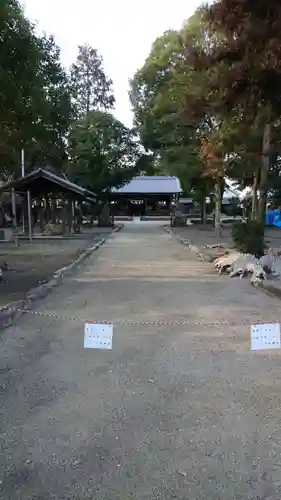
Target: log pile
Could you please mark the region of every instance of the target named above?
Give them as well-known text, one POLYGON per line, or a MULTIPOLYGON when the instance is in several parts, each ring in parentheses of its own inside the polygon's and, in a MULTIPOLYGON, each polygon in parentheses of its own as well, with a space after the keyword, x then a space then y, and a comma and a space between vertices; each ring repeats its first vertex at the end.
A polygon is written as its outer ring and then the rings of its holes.
POLYGON ((218 257, 214 262, 215 268, 218 270, 219 274, 227 274, 231 277, 239 276, 241 279, 246 277, 251 276, 251 284, 257 284, 267 279, 269 275, 277 276, 275 265, 276 257, 280 254, 269 249, 267 253, 259 259, 250 254, 246 254, 236 251, 231 251, 222 256, 218 257))

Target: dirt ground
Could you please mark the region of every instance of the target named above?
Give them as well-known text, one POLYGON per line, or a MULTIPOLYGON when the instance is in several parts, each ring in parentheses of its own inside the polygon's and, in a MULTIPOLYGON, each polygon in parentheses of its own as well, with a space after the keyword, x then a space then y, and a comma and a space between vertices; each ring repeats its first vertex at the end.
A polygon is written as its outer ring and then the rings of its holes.
MULTIPOLYGON (((211 245, 219 242, 225 245, 230 247, 232 246, 231 233, 232 225, 230 224, 224 226, 222 234, 222 237, 218 239, 215 235, 214 230, 210 225, 204 226, 198 224, 198 225, 182 227, 174 227, 173 230, 174 233, 187 240, 192 244, 202 248, 206 245, 211 245)), ((279 248, 281 249, 281 228, 269 227, 265 231, 265 236, 266 242, 268 247, 279 248)))
POLYGON ((18 248, 11 243, 0 244, 0 266, 7 263, 8 269, 4 271, 3 280, 0 284, 0 305, 4 305, 10 302, 22 299, 32 289, 50 280, 56 271, 71 264, 85 249, 94 244, 108 234, 112 230, 105 228, 96 228, 78 237, 57 239, 35 240, 30 244, 28 241, 21 241, 18 248))

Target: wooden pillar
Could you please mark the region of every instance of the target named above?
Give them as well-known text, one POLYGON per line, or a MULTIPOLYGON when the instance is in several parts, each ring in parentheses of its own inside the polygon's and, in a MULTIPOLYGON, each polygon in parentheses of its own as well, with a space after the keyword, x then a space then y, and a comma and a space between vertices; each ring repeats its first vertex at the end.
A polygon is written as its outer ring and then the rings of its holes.
POLYGON ((143 203, 143 214, 141 214, 145 217, 147 214, 147 199, 145 196, 143 203))
POLYGON ((39 201, 39 222, 40 230, 43 234, 45 227, 45 223, 44 206, 44 199, 40 198, 39 201))
POLYGON ((21 205, 22 211, 22 233, 25 233, 26 224, 27 220, 27 205, 26 196, 24 192, 22 195, 22 207, 21 205))
POLYGON ((71 197, 68 198, 67 207, 67 220, 68 232, 71 233, 72 233, 73 221, 73 201, 71 197))
POLYGON ((72 199, 71 207, 72 209, 72 224, 73 230, 75 233, 76 227, 76 223, 75 210, 76 204, 75 199, 72 199))
POLYGON ((51 220, 52 224, 56 224, 57 214, 57 201, 55 197, 53 196, 52 195, 51 202, 51 220))
POLYGON ((62 217, 63 233, 64 235, 66 231, 67 221, 67 206, 65 197, 62 196, 62 217))
POLYGON ((31 194, 29 190, 27 192, 27 199, 28 217, 28 225, 29 241, 32 242, 32 211, 31 198, 31 194))
POLYGON ((79 233, 81 233, 81 229, 83 220, 82 201, 80 201, 77 203, 76 210, 77 210, 76 217, 76 226, 77 224, 76 231, 79 233))
POLYGON ((73 232, 75 233, 77 232, 77 228, 76 211, 76 203, 75 199, 72 199, 72 222, 73 232))
POLYGON ((16 196, 15 189, 12 189, 12 214, 13 226, 15 233, 17 229, 17 222, 16 205, 16 196))
POLYGON ((158 199, 155 199, 155 206, 156 216, 159 216, 159 203, 158 199))
POLYGON ((50 200, 49 196, 46 196, 46 222, 47 224, 50 223, 51 219, 51 213, 50 200))

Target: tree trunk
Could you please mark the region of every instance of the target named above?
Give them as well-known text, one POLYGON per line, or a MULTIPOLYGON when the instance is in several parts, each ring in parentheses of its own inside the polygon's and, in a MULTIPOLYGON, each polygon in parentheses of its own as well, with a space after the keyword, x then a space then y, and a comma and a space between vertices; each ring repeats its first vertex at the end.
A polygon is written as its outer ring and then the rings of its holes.
POLYGON ((221 179, 217 177, 215 184, 215 200, 214 215, 214 219, 215 233, 217 237, 220 237, 222 232, 221 223, 221 179))
POLYGON ((91 90, 91 86, 90 77, 88 71, 87 72, 87 81, 86 98, 86 117, 88 117, 90 110, 90 104, 91 90))
POLYGON ((44 203, 44 199, 40 198, 39 201, 39 208, 38 212, 39 224, 40 230, 43 234, 44 231, 45 225, 45 214, 44 203))
POLYGON ((255 172, 254 177, 252 189, 252 200, 251 215, 251 219, 254 220, 257 218, 257 208, 258 199, 257 195, 258 189, 258 184, 260 169, 261 168, 257 167, 255 172))
POLYGON ((201 218, 201 224, 206 225, 207 221, 207 209, 206 198, 205 196, 200 204, 201 218))
POLYGON ((64 235, 66 233, 67 219, 67 202, 65 198, 62 198, 62 230, 64 235))
POLYGON ((259 189, 258 212, 258 220, 264 223, 267 198, 267 180, 270 163, 270 157, 271 135, 271 124, 267 123, 264 128, 263 139, 262 163, 261 168, 260 184, 259 189))
POLYGON ((220 186, 220 210, 222 213, 222 205, 223 197, 226 185, 225 180, 224 178, 221 178, 219 182, 220 186))
POLYGON ((112 225, 112 221, 110 215, 110 210, 109 203, 110 202, 106 201, 103 206, 101 213, 98 218, 98 225, 101 226, 108 227, 112 225))

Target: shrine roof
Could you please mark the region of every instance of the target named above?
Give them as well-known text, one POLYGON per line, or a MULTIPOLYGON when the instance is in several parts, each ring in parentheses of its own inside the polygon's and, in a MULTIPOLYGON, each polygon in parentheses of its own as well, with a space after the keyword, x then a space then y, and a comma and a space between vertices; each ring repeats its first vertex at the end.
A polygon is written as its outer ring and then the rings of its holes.
POLYGON ((112 188, 111 193, 120 194, 181 194, 181 189, 180 182, 178 178, 174 176, 137 176, 123 186, 119 188, 112 188))

